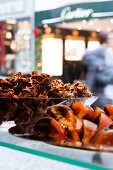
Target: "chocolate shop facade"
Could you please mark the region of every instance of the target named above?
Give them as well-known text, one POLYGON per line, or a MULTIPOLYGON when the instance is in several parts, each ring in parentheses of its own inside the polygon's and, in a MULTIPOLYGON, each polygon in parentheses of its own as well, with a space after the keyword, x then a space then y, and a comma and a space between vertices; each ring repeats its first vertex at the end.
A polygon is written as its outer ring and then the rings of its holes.
POLYGON ((68 82, 72 82, 79 79, 84 79, 84 75, 85 69, 82 64, 82 59, 84 51, 87 49, 91 50, 96 48, 100 45, 97 37, 98 32, 103 31, 111 31, 113 28, 113 1, 108 0, 108 1, 101 0, 95 1, 88 1, 83 0, 80 2, 76 0, 67 1, 61 2, 57 1, 57 3, 52 4, 52 1, 50 4, 42 1, 41 0, 41 4, 35 4, 35 27, 34 31, 35 39, 35 66, 39 71, 48 73, 53 76, 62 78, 63 81, 68 82))

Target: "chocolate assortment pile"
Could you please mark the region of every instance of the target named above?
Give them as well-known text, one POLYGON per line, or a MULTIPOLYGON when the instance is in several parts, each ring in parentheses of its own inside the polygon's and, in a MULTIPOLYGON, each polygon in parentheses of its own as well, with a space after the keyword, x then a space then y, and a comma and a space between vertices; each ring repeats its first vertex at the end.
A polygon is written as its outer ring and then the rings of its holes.
POLYGON ((15 97, 13 98, 20 97, 36 97, 40 98, 59 97, 63 98, 74 97, 72 98, 81 97, 89 97, 92 95, 90 91, 88 89, 86 85, 81 82, 77 82, 76 84, 69 84, 71 83, 64 84, 61 80, 55 79, 53 80, 51 76, 47 74, 41 73, 43 74, 39 74, 37 71, 33 71, 32 74, 23 74, 20 72, 13 76, 5 79, 0 79, 0 97, 15 97))
POLYGON ((53 78, 49 75, 44 73, 40 74, 36 71, 33 71, 32 74, 23 74, 19 72, 13 76, 5 79, 0 79, 0 124, 4 121, 14 120, 16 124, 21 124, 25 123, 27 124, 32 122, 35 123, 37 119, 38 119, 47 115, 45 111, 47 107, 53 105, 53 104, 57 104, 62 101, 66 98, 73 98, 90 97, 93 95, 92 94, 88 89, 86 85, 81 82, 77 82, 76 84, 69 84, 71 83, 64 84, 61 80, 55 79, 51 79, 53 78))
POLYGON ((102 109, 97 106, 95 109, 90 106, 85 104, 77 99, 84 98, 88 98, 92 96, 92 94, 84 83, 78 82, 75 84, 71 84, 69 83, 65 84, 60 80, 56 79, 52 79, 50 75, 41 73, 40 75, 37 71, 33 71, 32 74, 24 74, 20 73, 20 72, 13 76, 5 79, 0 79, 0 124, 4 121, 8 121, 13 120, 16 125, 14 130, 12 134, 27 134, 33 139, 53 142, 55 144, 70 146, 76 146, 76 144, 83 146, 91 144, 93 145, 100 146, 102 145, 113 146, 113 105, 108 104, 102 109))

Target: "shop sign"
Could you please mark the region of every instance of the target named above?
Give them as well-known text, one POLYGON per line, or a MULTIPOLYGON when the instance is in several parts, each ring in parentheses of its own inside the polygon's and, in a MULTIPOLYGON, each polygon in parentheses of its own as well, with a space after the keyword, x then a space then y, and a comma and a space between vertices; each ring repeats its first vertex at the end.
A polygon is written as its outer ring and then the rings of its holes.
POLYGON ((88 18, 93 11, 92 9, 88 9, 78 8, 76 10, 72 11, 71 8, 72 7, 68 7, 64 8, 61 12, 61 16, 60 14, 61 21, 62 20, 74 19, 75 17, 75 19, 78 18, 88 18))
POLYGON ((53 9, 45 11, 40 11, 35 13, 35 25, 39 26, 45 24, 52 24, 64 22, 68 22, 72 21, 85 19, 87 20, 91 18, 101 18, 112 17, 113 15, 113 1, 109 1, 111 0, 107 1, 95 2, 81 3, 77 3, 55 9, 53 9))
POLYGON ((72 11, 71 7, 69 6, 64 8, 63 9, 61 12, 60 17, 50 19, 42 20, 42 24, 47 24, 59 21, 60 22, 67 21, 65 20, 80 19, 87 18, 93 13, 93 9, 89 9, 77 8, 77 9, 72 11))

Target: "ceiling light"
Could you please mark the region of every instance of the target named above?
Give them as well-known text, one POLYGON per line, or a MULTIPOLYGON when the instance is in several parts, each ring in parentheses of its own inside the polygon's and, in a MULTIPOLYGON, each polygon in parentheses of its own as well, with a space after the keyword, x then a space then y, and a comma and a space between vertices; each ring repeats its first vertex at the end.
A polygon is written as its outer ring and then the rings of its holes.
POLYGON ((77 29, 80 30, 83 28, 81 26, 77 26, 77 29))
POLYGON ((72 35, 74 36, 78 36, 79 32, 77 30, 73 30, 75 31, 72 31, 72 35))
POLYGON ((98 26, 96 29, 97 32, 100 32, 101 30, 100 26, 99 28, 98 26))
POLYGON ((7 32, 6 34, 6 38, 9 39, 13 38, 12 37, 12 36, 11 32, 7 32))
POLYGON ((86 25, 85 24, 88 22, 86 20, 82 20, 82 24, 86 25))

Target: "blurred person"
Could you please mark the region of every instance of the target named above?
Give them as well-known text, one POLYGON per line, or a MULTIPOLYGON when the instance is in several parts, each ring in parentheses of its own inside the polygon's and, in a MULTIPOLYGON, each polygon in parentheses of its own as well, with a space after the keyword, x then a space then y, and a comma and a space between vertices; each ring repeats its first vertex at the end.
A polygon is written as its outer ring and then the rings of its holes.
POLYGON ((99 97, 103 95, 103 97, 108 97, 107 94, 108 88, 110 84, 110 90, 113 83, 113 32, 108 33, 106 32, 102 32, 98 33, 98 38, 100 42, 100 46, 96 49, 91 51, 86 51, 84 54, 83 59, 83 63, 87 66, 87 70, 86 77, 85 76, 86 83, 89 88, 93 93, 95 95, 99 96, 99 97))

